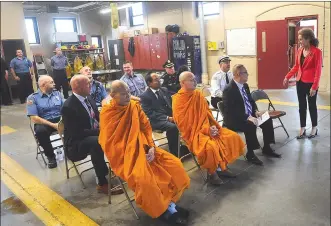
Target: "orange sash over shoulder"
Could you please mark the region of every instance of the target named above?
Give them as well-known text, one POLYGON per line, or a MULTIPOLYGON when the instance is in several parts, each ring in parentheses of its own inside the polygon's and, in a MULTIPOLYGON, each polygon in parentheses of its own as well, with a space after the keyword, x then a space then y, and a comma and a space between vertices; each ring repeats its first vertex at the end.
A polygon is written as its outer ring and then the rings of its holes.
POLYGON ((140 105, 135 101, 131 100, 129 106, 118 106, 113 99, 110 104, 103 106, 100 116, 100 129, 99 142, 109 161, 112 169, 114 173, 128 183, 129 188, 135 192, 135 196, 136 204, 152 217, 156 218, 166 211, 170 202, 176 202, 181 196, 184 190, 189 187, 190 180, 180 160, 168 152, 156 147, 155 154, 155 159, 150 163, 147 162, 144 144, 150 147, 154 146, 151 126, 147 118, 140 105))
POLYGON ((219 165, 223 171, 227 169, 227 164, 234 162, 239 156, 243 155, 245 146, 240 136, 236 133, 226 128, 222 128, 214 118, 206 100, 201 91, 197 90, 187 92, 182 89, 173 96, 173 115, 182 137, 188 145, 189 150, 197 156, 199 164, 203 167, 207 169, 209 173, 214 173, 219 165), (220 133, 219 137, 210 137, 210 127, 214 125, 219 129, 220 133))

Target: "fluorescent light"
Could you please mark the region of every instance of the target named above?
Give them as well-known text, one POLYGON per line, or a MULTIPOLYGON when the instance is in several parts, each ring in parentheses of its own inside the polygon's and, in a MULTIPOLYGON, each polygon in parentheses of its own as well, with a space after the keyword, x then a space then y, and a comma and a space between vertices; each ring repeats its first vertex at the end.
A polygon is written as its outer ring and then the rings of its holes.
MULTIPOLYGON (((100 10, 100 13, 103 14, 110 13, 111 12, 111 8, 108 8, 100 10)), ((128 4, 126 5, 120 6, 119 5, 118 10, 130 7, 134 4, 128 4)))

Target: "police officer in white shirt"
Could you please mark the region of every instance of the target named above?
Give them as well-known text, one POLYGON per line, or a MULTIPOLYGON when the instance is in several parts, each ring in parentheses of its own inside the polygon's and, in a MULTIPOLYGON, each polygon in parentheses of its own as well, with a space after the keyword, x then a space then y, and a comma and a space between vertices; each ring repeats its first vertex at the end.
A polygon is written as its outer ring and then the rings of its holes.
POLYGON ((224 89, 229 82, 233 79, 233 75, 231 71, 230 70, 230 63, 231 59, 227 56, 222 56, 218 58, 218 63, 220 66, 220 70, 213 75, 211 81, 211 91, 212 89, 211 96, 211 105, 215 108, 217 109, 217 103, 222 100, 222 94, 224 89))

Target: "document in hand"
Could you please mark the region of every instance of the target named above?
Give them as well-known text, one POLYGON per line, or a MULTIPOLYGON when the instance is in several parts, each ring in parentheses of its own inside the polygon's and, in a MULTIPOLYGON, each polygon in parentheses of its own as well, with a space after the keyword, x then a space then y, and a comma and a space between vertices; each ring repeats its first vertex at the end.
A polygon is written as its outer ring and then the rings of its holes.
POLYGON ((270 118, 268 111, 266 111, 262 116, 257 118, 258 120, 258 126, 262 125, 262 124, 270 118))

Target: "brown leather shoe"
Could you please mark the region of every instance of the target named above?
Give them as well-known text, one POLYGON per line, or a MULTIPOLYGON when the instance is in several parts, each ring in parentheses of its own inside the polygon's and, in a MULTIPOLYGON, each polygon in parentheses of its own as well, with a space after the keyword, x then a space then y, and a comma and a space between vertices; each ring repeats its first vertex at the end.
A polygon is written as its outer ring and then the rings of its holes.
MULTIPOLYGON (((101 186, 99 185, 97 185, 97 189, 98 193, 108 194, 108 184, 105 184, 101 186)), ((115 195, 122 194, 124 193, 123 189, 120 187, 113 188, 115 187, 113 187, 111 191, 111 195, 115 195)))
POLYGON ((219 177, 217 173, 216 172, 212 174, 208 174, 208 182, 213 185, 219 185, 223 184, 223 182, 219 177))

